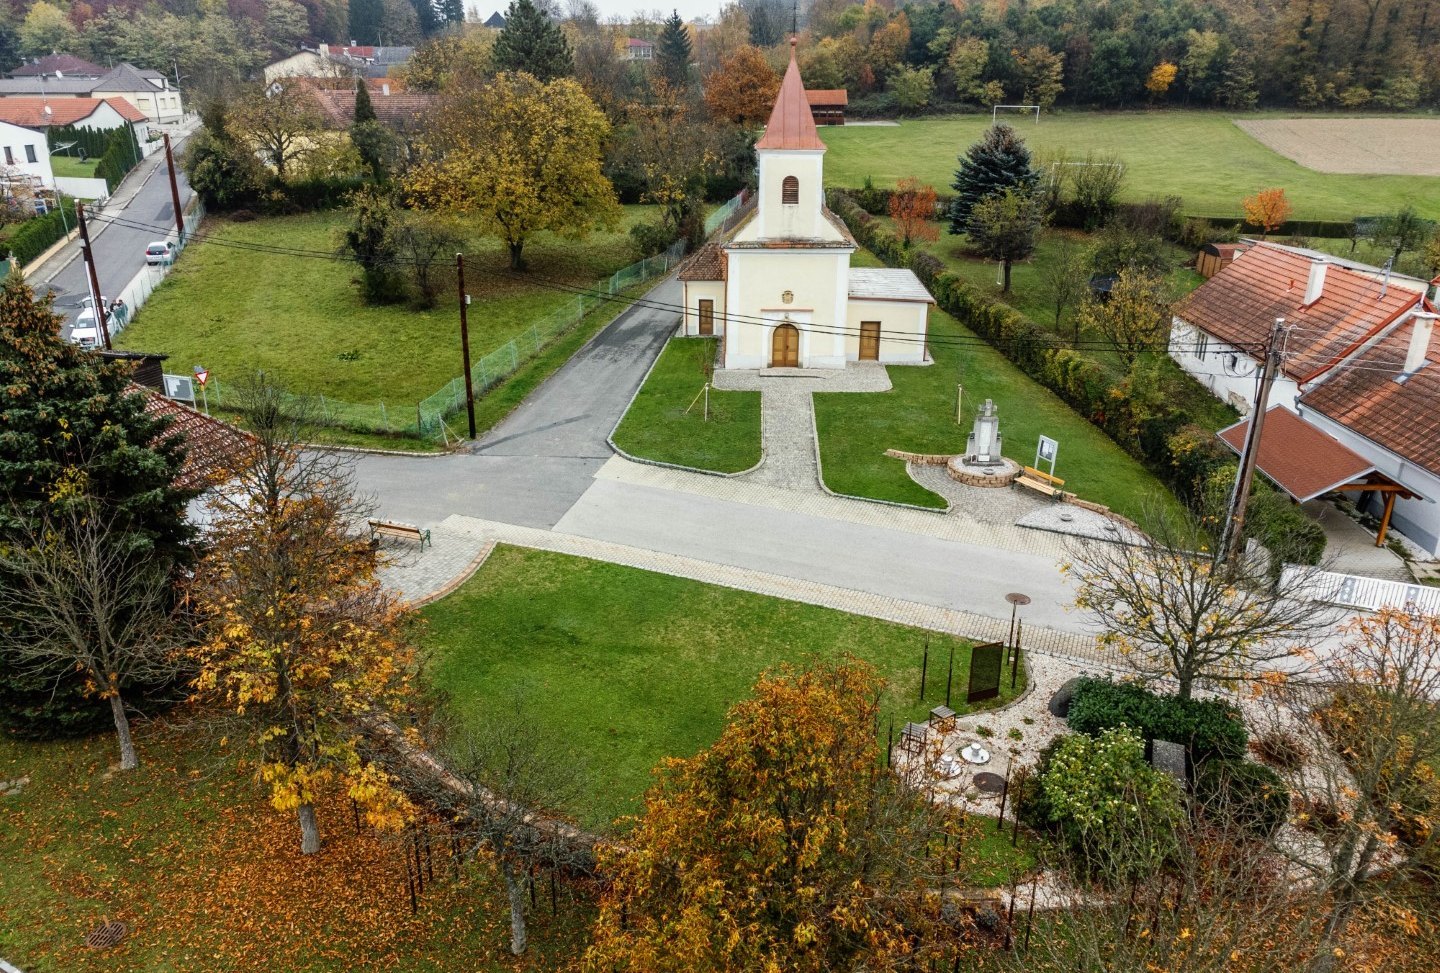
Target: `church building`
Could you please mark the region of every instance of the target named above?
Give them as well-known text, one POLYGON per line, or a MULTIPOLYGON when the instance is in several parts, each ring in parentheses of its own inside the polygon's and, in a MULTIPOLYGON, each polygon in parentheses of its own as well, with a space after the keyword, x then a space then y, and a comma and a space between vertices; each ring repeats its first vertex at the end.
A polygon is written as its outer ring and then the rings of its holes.
POLYGON ((823 191, 823 158, 826 147, 819 137, 795 58, 793 39, 791 59, 764 134, 757 143, 758 183, 756 206, 731 232, 701 248, 679 271, 684 293, 684 334, 722 337, 716 367, 732 369, 785 368, 844 368, 847 362, 864 361, 899 364, 926 363, 927 312, 934 300, 911 270, 851 268, 850 259, 858 245, 841 220, 826 208, 823 191))

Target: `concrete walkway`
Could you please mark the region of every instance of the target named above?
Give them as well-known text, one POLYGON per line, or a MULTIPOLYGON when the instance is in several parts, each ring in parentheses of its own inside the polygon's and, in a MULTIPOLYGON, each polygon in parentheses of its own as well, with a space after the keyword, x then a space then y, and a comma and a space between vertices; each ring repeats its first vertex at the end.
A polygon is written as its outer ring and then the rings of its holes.
POLYGON ((1414 578, 1403 560, 1388 548, 1375 546, 1375 536, 1331 502, 1321 499, 1311 501, 1303 505, 1305 512, 1320 524, 1327 536, 1326 560, 1332 562, 1329 569, 1342 573, 1407 583, 1412 583, 1414 578))

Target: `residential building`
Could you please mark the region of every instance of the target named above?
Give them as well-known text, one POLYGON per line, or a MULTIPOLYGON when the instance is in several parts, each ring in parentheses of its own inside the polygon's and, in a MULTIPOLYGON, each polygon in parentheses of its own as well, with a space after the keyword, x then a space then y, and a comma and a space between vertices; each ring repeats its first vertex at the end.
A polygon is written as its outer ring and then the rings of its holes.
POLYGON ((921 364, 927 360, 926 345, 929 306, 935 302, 912 271, 901 269, 850 268, 850 258, 858 246, 844 224, 824 206, 823 159, 826 147, 819 137, 804 90, 792 42, 791 59, 764 135, 755 144, 758 160, 757 203, 724 238, 706 245, 681 267, 685 335, 722 335, 718 367, 751 369, 776 367, 841 368, 854 361, 921 364))
POLYGON ((626 38, 623 54, 623 59, 627 61, 648 61, 654 59, 654 43, 648 40, 633 38, 626 38))
POLYGON ((404 66, 413 55, 415 48, 411 46, 338 45, 320 44, 317 50, 321 55, 343 68, 348 68, 353 74, 370 78, 386 77, 391 71, 404 66))
POLYGON ((119 98, 39 98, 11 97, 0 99, 0 121, 42 131, 69 126, 89 128, 99 131, 108 131, 129 125, 134 129, 137 140, 143 145, 149 137, 149 120, 145 114, 126 100, 119 98))
POLYGON ((491 14, 491 16, 484 21, 483 26, 497 30, 503 30, 507 23, 506 18, 498 11, 491 14))
POLYGON ((181 121, 185 115, 181 95, 161 72, 139 69, 125 62, 98 78, 45 77, 41 75, 0 79, 0 99, 36 97, 53 101, 68 98, 122 98, 143 113, 150 122, 163 124, 181 121))
POLYGON ((352 69, 323 55, 317 50, 303 49, 295 53, 270 63, 263 68, 263 77, 267 85, 279 79, 294 77, 332 77, 343 78, 353 76, 352 69))
MULTIPOLYGON (((1254 412, 1259 371, 1276 318, 1284 318, 1279 368, 1272 386, 1257 455, 1257 468, 1283 491, 1301 504, 1334 491, 1352 495, 1360 509, 1379 517, 1378 545, 1393 526, 1433 555, 1440 556, 1440 368, 1440 349, 1434 338, 1435 309, 1424 281, 1312 251, 1261 241, 1233 255, 1233 260, 1177 306, 1172 325, 1171 354, 1186 371, 1245 413, 1254 412)), ((1243 448, 1253 416, 1221 431, 1221 439, 1238 452, 1243 448)))
POLYGON ((58 78, 100 78, 110 70, 70 54, 54 53, 27 62, 9 72, 7 76, 11 78, 21 78, 45 75, 58 78))
POLYGON ((18 194, 17 189, 22 188, 32 193, 41 189, 54 189, 55 181, 45 134, 36 130, 0 120, 0 190, 8 196, 18 194))
MULTIPOLYGON (((407 90, 400 81, 386 78, 365 79, 377 122, 394 132, 407 133, 416 131, 436 101, 436 95, 431 92, 407 90)), ((288 83, 301 83, 309 90, 326 128, 332 130, 347 130, 354 122, 355 84, 353 80, 305 79, 288 83)))

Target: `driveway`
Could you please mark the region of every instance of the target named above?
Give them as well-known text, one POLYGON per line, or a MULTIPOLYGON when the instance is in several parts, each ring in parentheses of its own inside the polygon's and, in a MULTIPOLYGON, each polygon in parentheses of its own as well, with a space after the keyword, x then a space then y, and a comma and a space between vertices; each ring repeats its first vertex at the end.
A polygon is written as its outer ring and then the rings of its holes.
MULTIPOLYGON (((379 515, 408 522, 431 524, 455 514, 544 529, 552 528, 592 485, 594 475, 613 454, 606 440, 653 362, 679 322, 676 312, 632 305, 526 399, 518 408, 467 451, 431 459, 369 455, 361 456, 356 471, 361 488, 376 495, 379 515)), ((679 305, 681 285, 672 278, 646 294, 657 303, 679 305)))

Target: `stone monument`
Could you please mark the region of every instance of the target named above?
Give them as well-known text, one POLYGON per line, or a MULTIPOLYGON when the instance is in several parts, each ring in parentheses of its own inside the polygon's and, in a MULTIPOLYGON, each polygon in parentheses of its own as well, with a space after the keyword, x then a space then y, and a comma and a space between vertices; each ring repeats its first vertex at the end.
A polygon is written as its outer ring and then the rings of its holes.
POLYGON ((967 447, 965 460, 966 466, 999 466, 1004 464, 1001 455, 1002 440, 998 425, 998 414, 993 401, 987 398, 976 417, 972 430, 967 439, 967 447))

